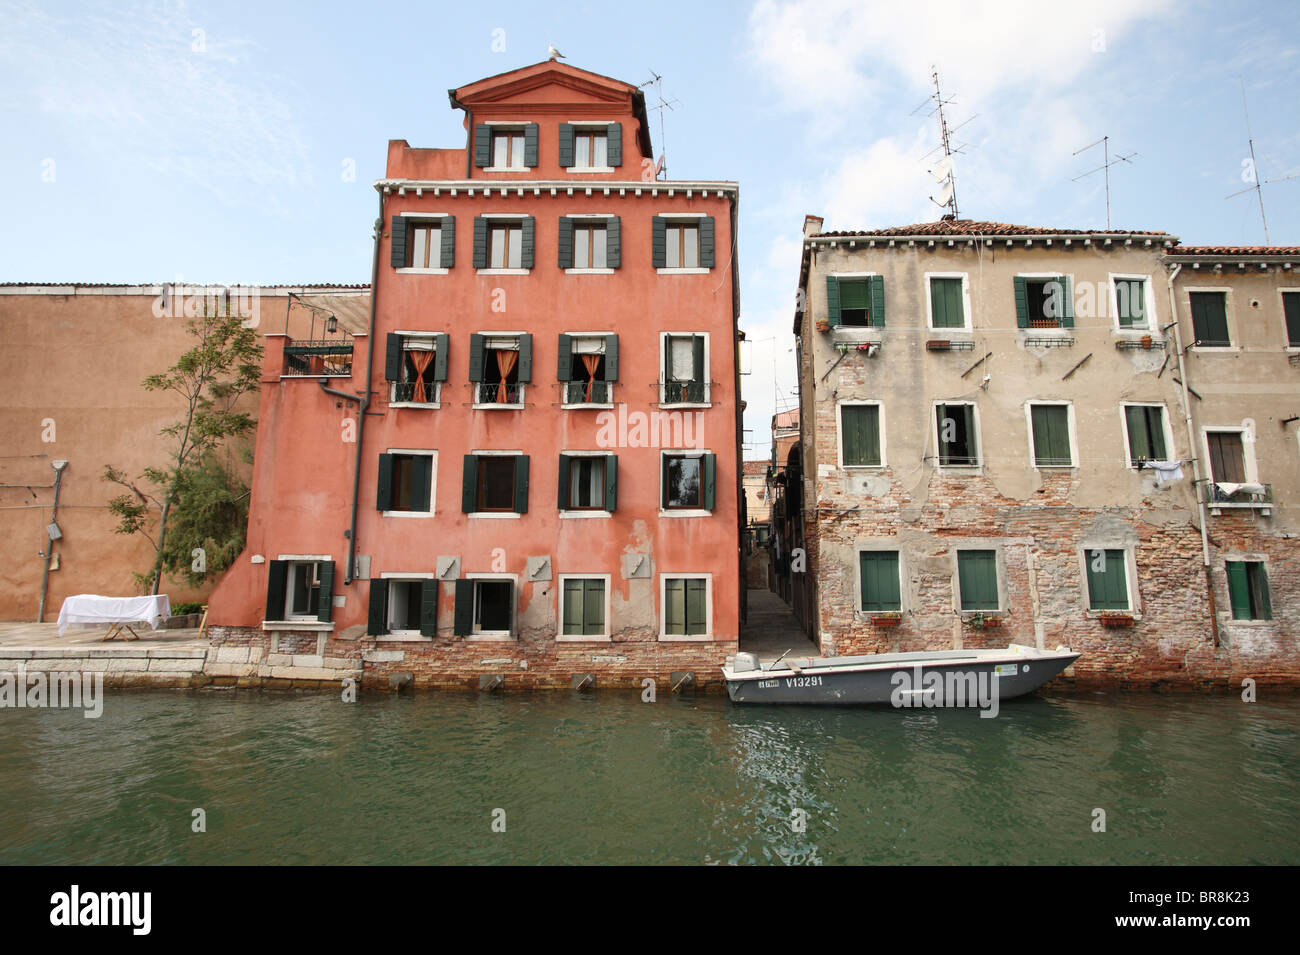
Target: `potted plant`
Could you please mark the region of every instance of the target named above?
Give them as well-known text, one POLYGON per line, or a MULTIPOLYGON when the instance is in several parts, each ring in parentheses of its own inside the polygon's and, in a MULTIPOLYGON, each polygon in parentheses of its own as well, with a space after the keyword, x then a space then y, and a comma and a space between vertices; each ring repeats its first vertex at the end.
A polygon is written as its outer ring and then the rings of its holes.
POLYGON ((840 343, 836 346, 838 350, 841 355, 846 354, 849 349, 849 345, 846 343, 840 343))
POLYGON ((897 627, 901 622, 901 613, 897 611, 891 611, 889 612, 881 612, 872 614, 872 623, 878 627, 897 627))
POLYGON ((1001 627, 1002 623, 1002 616, 980 613, 976 613, 970 618, 968 622, 970 626, 977 629, 996 628, 1001 627))
POLYGON ((1100 615, 1100 621, 1104 627, 1119 628, 1132 626, 1134 622, 1134 618, 1129 614, 1123 613, 1104 613, 1100 615))
POLYGON ((821 319, 816 322, 817 332, 826 333, 830 331, 831 325, 827 319, 821 319))
POLYGON ((1140 339, 1143 349, 1151 349, 1154 340, 1150 334, 1146 334, 1140 339))
POLYGON ((949 350, 951 346, 950 340, 944 340, 932 339, 927 341, 926 346, 928 350, 949 350))

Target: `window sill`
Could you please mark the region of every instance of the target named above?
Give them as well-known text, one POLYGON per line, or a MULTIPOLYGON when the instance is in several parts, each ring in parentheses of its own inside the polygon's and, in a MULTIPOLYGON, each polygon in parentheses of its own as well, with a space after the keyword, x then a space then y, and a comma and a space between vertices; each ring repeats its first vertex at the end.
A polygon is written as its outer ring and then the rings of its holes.
POLYGON ((383 517, 410 518, 431 518, 435 516, 433 510, 424 511, 387 510, 380 512, 383 517))
POLYGON ((508 632, 476 632, 466 636, 466 640, 477 642, 515 642, 513 636, 508 632))
POLYGON ((1233 345, 1219 346, 1193 345, 1190 350, 1193 354, 1231 354, 1240 353, 1241 347, 1233 345))
POLYGON ((966 477, 982 475, 982 464, 974 465, 936 465, 936 469, 939 473, 954 476, 966 477))
POLYGON ((1144 337, 1151 337, 1153 344, 1158 341, 1163 341, 1163 336, 1159 334, 1159 330, 1147 327, 1112 327, 1112 336, 1117 339, 1130 339, 1139 340, 1144 337))
POLYGON ((601 166, 599 167, 594 166, 590 167, 567 167, 569 174, 582 174, 586 173, 590 174, 609 173, 613 173, 617 171, 617 167, 601 166))
POLYGON ((476 403, 471 406, 473 410, 522 410, 526 408, 526 405, 522 403, 514 404, 492 403, 484 403, 482 404, 476 403))
POLYGON ((401 631, 399 632, 392 632, 375 636, 376 642, 401 643, 432 643, 433 637, 421 635, 418 631, 401 631))
POLYGON ((1104 616, 1120 616, 1131 617, 1135 624, 1142 620, 1142 614, 1127 609, 1097 610, 1089 609, 1085 611, 1085 618, 1091 620, 1099 619, 1104 616))
POLYGON ((445 275, 449 274, 449 270, 445 268, 426 268, 404 267, 394 270, 399 274, 417 274, 440 275, 445 275))
POLYGON ((440 408, 440 402, 427 402, 423 403, 413 402, 390 402, 388 407, 393 408, 417 409, 436 410, 440 408))
POLYGON ((973 330, 971 326, 967 325, 962 326, 942 327, 928 326, 926 330, 928 334, 933 335, 951 336, 952 335, 973 335, 973 330))
POLYGON ((656 270, 659 275, 673 275, 678 274, 682 275, 707 274, 711 271, 709 268, 659 268, 656 270))
POLYGON ((863 471, 868 471, 883 472, 888 469, 888 465, 884 463, 877 465, 842 465, 841 470, 854 472, 863 471))
POLYGON ((683 402, 666 403, 661 401, 657 406, 661 409, 706 409, 712 407, 712 402, 695 403, 683 402))
POLYGON ((877 344, 881 342, 884 330, 884 326, 856 325, 842 325, 832 326, 832 336, 835 341, 841 341, 857 343, 870 343, 877 344))
POLYGON ((582 410, 586 409, 605 410, 611 410, 615 408, 614 403, 578 403, 574 404, 561 404, 561 410, 582 410))
POLYGON ((697 642, 699 643, 712 642, 714 638, 711 634, 701 635, 670 635, 661 633, 659 637, 659 642, 697 642))
POLYGON ((1244 619, 1233 618, 1230 611, 1219 613, 1220 621, 1220 626, 1270 627, 1276 625, 1278 621, 1273 619, 1258 619, 1256 618, 1244 619))
POLYGON ((1034 469, 1042 471, 1051 471, 1055 472, 1060 471, 1077 470, 1077 466, 1073 464, 1051 465, 1045 465, 1033 464, 1034 469))
POLYGON ((659 515, 662 518, 689 518, 710 517, 714 514, 711 510, 690 508, 672 509, 668 509, 660 508, 659 515))
POLYGON ((610 635, 567 635, 557 634, 556 638, 557 642, 574 643, 612 643, 610 635))
POLYGON ((505 268, 487 268, 477 270, 478 275, 529 275, 531 270, 527 269, 505 268))
POLYGON ((479 167, 481 172, 490 173, 522 173, 529 172, 534 168, 525 166, 515 167, 501 167, 490 166, 486 167, 479 167))
POLYGON ((606 510, 562 510, 558 512, 561 519, 608 518, 612 518, 613 512, 606 510))
POLYGON ((516 512, 469 512, 466 516, 472 519, 520 519, 522 515, 516 512))
POLYGON ((565 270, 565 274, 576 275, 611 275, 615 273, 615 270, 611 268, 569 268, 565 270))
POLYGON ((276 621, 264 620, 260 628, 264 631, 298 630, 306 631, 331 632, 334 628, 334 622, 323 622, 313 618, 301 620, 284 620, 276 621))

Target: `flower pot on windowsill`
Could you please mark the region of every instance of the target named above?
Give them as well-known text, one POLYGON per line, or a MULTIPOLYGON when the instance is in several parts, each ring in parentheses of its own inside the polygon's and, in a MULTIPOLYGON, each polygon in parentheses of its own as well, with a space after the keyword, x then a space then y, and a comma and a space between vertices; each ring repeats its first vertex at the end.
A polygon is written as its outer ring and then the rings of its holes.
POLYGON ((976 629, 1000 628, 1002 625, 1002 616, 977 614, 968 619, 968 625, 976 629))
POLYGON ((1129 627, 1133 625, 1134 619, 1130 614, 1102 614, 1099 618, 1104 627, 1117 628, 1129 627))
POLYGON ((1151 335, 1144 335, 1140 340, 1143 349, 1150 349, 1153 344, 1153 339, 1151 335))
POLYGON ((901 613, 896 612, 873 613, 871 619, 874 626, 879 627, 896 627, 900 625, 901 621, 901 613))
POLYGON ((831 327, 830 323, 825 320, 820 320, 816 322, 816 328, 818 332, 827 333, 830 331, 831 327))
POLYGON ((927 350, 941 351, 944 350, 950 350, 951 346, 951 340, 936 340, 932 339, 927 341, 926 346, 927 350))

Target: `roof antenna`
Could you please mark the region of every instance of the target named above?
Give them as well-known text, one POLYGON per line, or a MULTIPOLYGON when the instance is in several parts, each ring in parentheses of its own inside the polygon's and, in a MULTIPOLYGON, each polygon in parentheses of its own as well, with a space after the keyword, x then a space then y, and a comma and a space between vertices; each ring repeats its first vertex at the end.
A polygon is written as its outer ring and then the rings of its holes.
POLYGON ((1259 180, 1253 145, 1253 138, 1250 128, 1245 89, 1243 78, 1239 76, 1239 81, 1241 85, 1243 104, 1243 112, 1245 117, 1250 155, 1248 163, 1248 168, 1243 171, 1242 177, 1244 181, 1254 182, 1253 185, 1232 194, 1224 198, 1229 199, 1253 190, 1256 194, 1260 210, 1266 246, 1271 244, 1268 231, 1262 194, 1262 185, 1300 178, 1300 174, 1293 174, 1263 181, 1259 180))
POLYGON ((651 79, 641 84, 639 88, 645 88, 653 85, 657 104, 648 108, 659 112, 661 152, 655 167, 655 179, 667 179, 666 152, 666 143, 664 133, 664 109, 673 109, 674 104, 680 105, 680 101, 675 97, 670 100, 665 100, 662 94, 662 76, 650 69, 651 79))
MULTIPOLYGON (((932 65, 932 81, 936 91, 913 111, 913 115, 932 101, 935 105, 930 114, 938 116, 942 144, 926 156, 941 150, 943 155, 929 171, 942 186, 938 198, 930 196, 931 201, 940 207, 949 210, 941 216, 941 220, 957 220, 959 216, 955 186, 954 153, 962 153, 964 144, 952 145, 951 133, 961 126, 950 129, 943 108, 955 100, 942 98, 937 68, 932 65)), ((976 117, 972 117, 959 125, 963 126, 976 117)))
POLYGON ((1107 231, 1111 229, 1109 178, 1109 170, 1110 166, 1123 162, 1131 164, 1131 158, 1138 156, 1136 152, 1126 155, 1119 155, 1112 161, 1109 156, 1108 135, 1095 142, 1076 151, 1072 155, 1077 156, 1098 145, 1103 145, 1104 157, 1103 165, 1073 178, 1071 182, 1076 182, 1099 171, 1103 171, 1105 180, 1106 224, 1107 231))

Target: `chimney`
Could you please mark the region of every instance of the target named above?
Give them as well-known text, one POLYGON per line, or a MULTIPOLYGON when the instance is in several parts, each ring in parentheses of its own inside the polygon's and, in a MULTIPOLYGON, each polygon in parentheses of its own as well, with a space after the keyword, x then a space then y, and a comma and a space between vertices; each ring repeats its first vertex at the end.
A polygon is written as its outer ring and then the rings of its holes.
POLYGON ((820 233, 824 222, 822 217, 811 215, 806 215, 803 229, 803 235, 805 238, 820 233))

